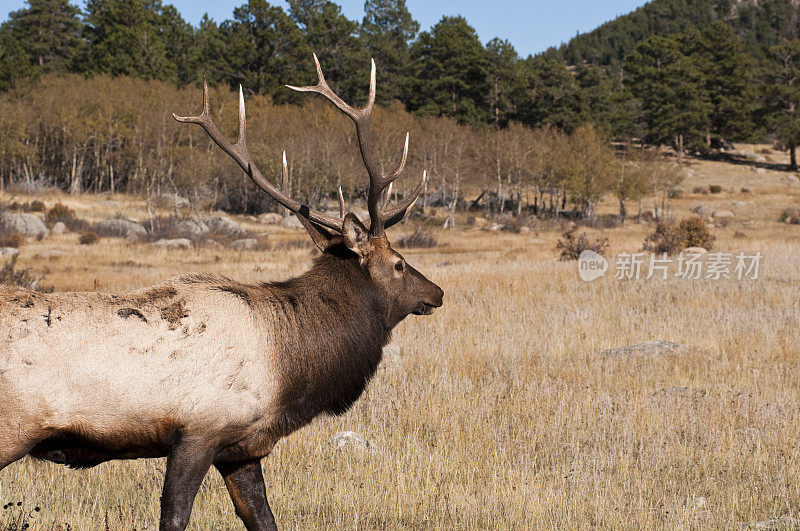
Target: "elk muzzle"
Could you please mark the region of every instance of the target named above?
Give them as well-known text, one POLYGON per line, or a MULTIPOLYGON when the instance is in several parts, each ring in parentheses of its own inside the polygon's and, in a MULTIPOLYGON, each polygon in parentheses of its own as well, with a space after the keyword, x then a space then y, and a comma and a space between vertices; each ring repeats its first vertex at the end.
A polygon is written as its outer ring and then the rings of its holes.
POLYGON ((419 307, 412 311, 413 314, 418 315, 430 315, 434 313, 435 309, 442 306, 443 302, 444 291, 438 286, 431 282, 431 292, 428 297, 424 300, 419 307))

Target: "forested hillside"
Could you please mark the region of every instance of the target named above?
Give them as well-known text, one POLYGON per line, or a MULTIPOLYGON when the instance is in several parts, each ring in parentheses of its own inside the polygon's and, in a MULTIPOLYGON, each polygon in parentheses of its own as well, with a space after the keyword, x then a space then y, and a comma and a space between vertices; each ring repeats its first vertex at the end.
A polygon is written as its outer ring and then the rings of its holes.
MULTIPOLYGON (((330 85, 348 102, 365 100, 370 56, 378 63, 378 102, 401 129, 411 128, 415 171, 428 168, 442 194, 456 195, 466 181, 496 192, 501 209, 513 197, 538 209, 548 193, 548 210, 564 209, 569 202, 586 215, 599 195, 615 191, 614 170, 576 156, 564 165, 557 155, 580 150, 613 166, 608 141, 614 139, 630 146, 674 146, 680 163, 685 150, 706 155, 724 140, 774 142, 793 153, 800 142, 800 49, 797 0, 723 1, 656 0, 557 49, 522 59, 507 40, 494 39, 484 44, 466 19, 447 16, 423 32, 402 0, 366 0, 363 21, 348 20, 337 4, 328 0, 289 0, 288 11, 262 0, 245 1, 224 22, 204 18, 197 27, 188 24, 174 7, 159 0, 88 0, 84 13, 68 0, 28 0, 26 7, 12 13, 0 29, 0 183, 45 181, 69 190, 138 191, 203 184, 211 195, 234 188, 214 157, 193 157, 195 143, 208 141, 171 123, 168 112, 196 109, 202 78, 218 91, 221 117, 231 116, 229 89, 242 85, 252 107, 283 117, 267 125, 264 138, 284 138, 282 130, 317 131, 299 139, 263 148, 264 164, 275 164, 278 149, 292 145, 290 157, 303 157, 304 181, 295 182, 313 204, 327 184, 343 184, 356 194, 356 181, 348 181, 356 167, 328 163, 335 148, 317 125, 330 118, 327 109, 319 118, 294 111, 314 98, 285 89, 284 84, 307 84, 315 79, 311 52, 317 52, 330 85), (587 192, 584 186, 593 168, 601 175, 587 192)), ((239 210, 252 210, 244 197, 229 199, 239 210)), ((335 149, 352 148, 342 136, 335 149)), ((330 121, 330 128, 340 129, 342 122, 330 121)))
POLYGON ((587 33, 579 35, 560 47, 559 51, 568 63, 575 64, 586 62, 598 65, 613 65, 618 67, 640 42, 654 36, 668 36, 692 30, 701 30, 713 22, 721 21, 729 25, 744 45, 749 55, 760 58, 767 56, 769 48, 784 41, 798 38, 798 18, 800 14, 800 3, 796 0, 653 0, 632 12, 602 25, 587 33))

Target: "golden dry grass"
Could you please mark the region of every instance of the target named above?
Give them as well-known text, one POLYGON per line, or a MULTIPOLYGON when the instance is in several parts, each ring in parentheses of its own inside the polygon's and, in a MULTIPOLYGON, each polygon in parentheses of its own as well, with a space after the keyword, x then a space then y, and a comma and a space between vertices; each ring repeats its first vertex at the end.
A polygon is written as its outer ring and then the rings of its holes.
MULTIPOLYGON (((765 254, 758 280, 620 281, 610 276, 588 284, 578 280, 575 263, 557 262, 556 232, 543 231, 520 235, 467 231, 436 233, 440 247, 404 254, 447 292, 445 306, 432 317, 409 317, 397 328, 392 341, 402 349, 401 362, 384 363, 362 399, 341 418, 322 418, 280 443, 264 464, 270 501, 279 523, 286 529, 468 528, 472 529, 583 528, 724 528, 800 512, 800 342, 797 337, 800 308, 800 228, 775 222, 780 209, 798 204, 800 192, 781 183, 781 173, 756 174, 746 168, 704 162, 695 165, 682 188, 718 182, 729 191, 713 196, 686 194, 674 204, 682 216, 698 203, 737 211, 737 217, 728 227, 714 229, 719 250, 765 254), (599 350, 653 339, 671 340, 691 347, 686 353, 610 358, 597 354, 599 350), (343 429, 362 433, 381 449, 378 454, 336 453, 325 441, 343 429), (751 201, 747 207, 731 208, 733 200, 751 201)), ((155 529, 164 460, 108 463, 89 471, 71 471, 58 466, 26 459, 0 472, 0 501, 42 507, 28 522, 38 529, 126 529, 155 529)), ((20 263, 45 273, 56 289, 127 290, 193 270, 212 270, 243 280, 281 279, 307 268, 311 255, 307 248, 269 252, 236 252, 207 248, 191 251, 153 251, 151 247, 107 240, 97 246, 76 246, 74 234, 24 246, 20 263), (43 249, 63 249, 64 257, 39 258, 43 249)), ((210 472, 194 507, 191 529, 241 529, 220 479, 210 472)), ((650 227, 632 224, 602 233, 611 240, 610 254, 638 251, 650 227)), ((70 201, 84 216, 108 215, 97 197, 70 201)), ((305 235, 278 230, 273 239, 300 239, 305 235)), ((0 516, 6 526, 20 509, 6 509, 0 516)), ((131 204, 127 214, 142 217, 141 205, 131 204)))

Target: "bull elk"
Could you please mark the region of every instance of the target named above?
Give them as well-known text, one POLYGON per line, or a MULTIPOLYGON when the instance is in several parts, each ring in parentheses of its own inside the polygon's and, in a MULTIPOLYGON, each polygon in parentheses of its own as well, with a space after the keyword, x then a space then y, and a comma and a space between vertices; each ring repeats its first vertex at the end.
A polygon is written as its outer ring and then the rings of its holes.
MULTIPOLYGON (((161 500, 160 530, 182 530, 188 525, 194 498, 208 470, 213 466, 221 473, 238 515, 250 531, 277 528, 269 506, 260 462, 281 438, 301 428, 321 413, 342 414, 358 399, 377 367, 392 329, 409 314, 426 315, 443 304, 443 291, 411 266, 391 246, 383 231, 402 219, 418 197, 426 175, 397 207, 389 209, 382 195, 403 170, 408 152, 408 134, 398 168, 386 176, 379 171, 370 147, 370 126, 375 97, 375 65, 372 61, 369 96, 365 108, 352 108, 329 88, 315 55, 318 84, 290 89, 321 94, 354 121, 360 150, 369 178, 368 204, 369 230, 354 213, 345 214, 341 189, 339 218, 308 208, 268 181, 256 167, 246 145, 245 105, 240 86, 238 138, 231 144, 210 119, 208 90, 204 83, 202 113, 195 117, 172 116, 179 122, 200 125, 213 141, 239 164, 256 185, 297 216, 322 253, 306 273, 285 282, 246 284, 215 275, 190 275, 127 294, 79 293, 44 294, 0 286, 0 470, 26 455, 78 468, 89 468, 108 460, 167 457, 166 472, 161 500)), ((282 181, 287 182, 285 154, 282 181)))

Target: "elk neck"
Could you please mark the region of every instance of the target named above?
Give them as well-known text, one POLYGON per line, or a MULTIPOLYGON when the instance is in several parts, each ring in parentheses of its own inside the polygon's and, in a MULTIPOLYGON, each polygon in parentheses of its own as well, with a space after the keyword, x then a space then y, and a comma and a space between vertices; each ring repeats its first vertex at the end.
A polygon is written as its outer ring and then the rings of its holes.
POLYGON ((338 414, 346 412, 362 393, 381 360, 382 350, 390 335, 385 297, 359 265, 356 259, 343 257, 350 252, 343 248, 340 254, 325 253, 315 261, 314 266, 302 275, 291 280, 263 285, 269 293, 265 301, 271 308, 273 334, 281 341, 276 347, 276 368, 280 379, 279 410, 290 426, 306 424, 319 413, 338 414))

